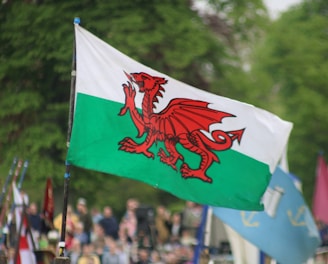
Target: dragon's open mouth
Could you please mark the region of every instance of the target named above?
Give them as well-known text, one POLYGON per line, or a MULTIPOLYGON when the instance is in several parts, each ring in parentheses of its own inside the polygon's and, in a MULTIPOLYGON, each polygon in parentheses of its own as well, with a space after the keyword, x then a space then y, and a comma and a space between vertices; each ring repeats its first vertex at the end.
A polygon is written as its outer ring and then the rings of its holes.
POLYGON ((136 84, 137 84, 138 88, 139 86, 139 91, 142 92, 144 92, 144 81, 136 80, 134 76, 132 75, 134 74, 129 74, 124 71, 125 74, 129 80, 130 81, 136 84))

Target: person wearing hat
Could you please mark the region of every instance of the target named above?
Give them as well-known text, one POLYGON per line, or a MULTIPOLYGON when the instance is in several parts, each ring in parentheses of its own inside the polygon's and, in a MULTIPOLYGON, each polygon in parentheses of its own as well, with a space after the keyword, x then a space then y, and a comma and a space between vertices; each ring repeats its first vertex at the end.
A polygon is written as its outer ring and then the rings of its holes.
POLYGON ((91 233, 93 225, 92 217, 88 210, 86 200, 83 198, 79 198, 77 204, 77 212, 79 219, 79 221, 83 223, 84 228, 83 232, 87 235, 87 243, 90 243, 91 241, 91 233))

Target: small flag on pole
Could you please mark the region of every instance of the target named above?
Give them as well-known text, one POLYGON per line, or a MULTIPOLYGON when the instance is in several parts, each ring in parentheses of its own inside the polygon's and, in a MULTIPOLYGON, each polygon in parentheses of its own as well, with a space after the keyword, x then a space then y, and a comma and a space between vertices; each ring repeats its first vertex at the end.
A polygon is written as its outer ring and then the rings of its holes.
POLYGON ((42 231, 46 233, 52 229, 53 229, 54 209, 54 202, 53 191, 52 180, 51 178, 47 178, 45 191, 44 195, 43 210, 42 208, 43 216, 42 231))
POLYGON ((242 236, 278 262, 279 264, 304 263, 310 258, 314 256, 317 248, 320 245, 321 241, 314 219, 300 192, 297 188, 294 182, 294 178, 290 174, 285 172, 278 166, 273 175, 269 186, 264 196, 265 211, 261 212, 249 211, 243 211, 225 208, 213 207, 213 213, 242 236))
POLYGON ((314 193, 313 204, 313 212, 315 219, 321 221, 326 224, 328 225, 328 167, 324 159, 323 155, 319 154, 317 162, 316 175, 316 180, 314 193))
POLYGON ((203 204, 249 210, 264 210, 260 201, 287 142, 293 125, 268 112, 250 105, 206 92, 183 83, 143 65, 128 57, 76 24, 75 28, 76 40, 76 79, 75 110, 71 137, 67 159, 70 164, 87 169, 103 172, 144 182, 152 186, 169 192, 180 198, 203 204))

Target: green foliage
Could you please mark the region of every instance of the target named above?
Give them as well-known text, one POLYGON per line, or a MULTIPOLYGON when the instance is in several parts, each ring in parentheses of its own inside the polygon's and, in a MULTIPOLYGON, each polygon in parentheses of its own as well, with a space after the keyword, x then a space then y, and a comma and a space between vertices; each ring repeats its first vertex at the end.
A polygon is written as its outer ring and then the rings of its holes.
POLYGON ((258 72, 268 80, 264 85, 263 96, 270 94, 278 100, 276 105, 269 104, 269 111, 277 106, 282 117, 293 122, 294 126, 288 148, 290 171, 301 177, 306 200, 311 204, 315 178, 315 170, 318 152, 321 151, 328 152, 327 132, 328 128, 328 109, 326 105, 328 98, 328 81, 327 77, 328 67, 327 59, 328 49, 327 43, 328 39, 326 27, 328 20, 326 13, 328 9, 326 1, 309 1, 284 13, 280 19, 273 23, 272 28, 268 32, 266 40, 260 47, 255 56, 253 78, 258 78, 258 72))
POLYGON ((262 29, 268 25, 268 21, 267 11, 265 6, 262 0, 247 1, 239 0, 208 0, 211 7, 218 13, 224 14, 222 20, 223 18, 228 26, 232 29, 236 39, 235 40, 241 41, 246 40, 251 41, 255 36, 256 40, 262 33, 262 29))

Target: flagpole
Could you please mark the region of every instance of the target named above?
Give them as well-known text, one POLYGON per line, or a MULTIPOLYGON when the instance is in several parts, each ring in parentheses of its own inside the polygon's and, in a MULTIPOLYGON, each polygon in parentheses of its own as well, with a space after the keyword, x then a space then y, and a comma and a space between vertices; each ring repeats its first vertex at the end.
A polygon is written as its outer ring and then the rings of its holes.
POLYGON ((194 250, 194 253, 193 264, 198 264, 200 259, 201 253, 203 249, 204 244, 203 240, 205 227, 207 219, 208 207, 208 205, 204 205, 203 208, 202 216, 200 225, 197 231, 197 244, 194 250))
MULTIPOLYGON (((65 165, 66 167, 64 178, 64 197, 62 215, 62 220, 61 233, 59 245, 59 257, 55 258, 55 263, 59 264, 60 263, 69 263, 69 258, 64 258, 65 249, 66 245, 65 244, 66 222, 67 209, 68 203, 69 188, 70 176, 70 164, 66 161, 65 165)), ((76 53, 75 34, 74 34, 72 63, 71 80, 70 94, 69 115, 68 120, 67 143, 67 148, 69 148, 71 136, 73 120, 74 113, 75 95, 76 71, 76 53)), ((80 18, 75 17, 74 20, 74 25, 80 24, 80 18)))

